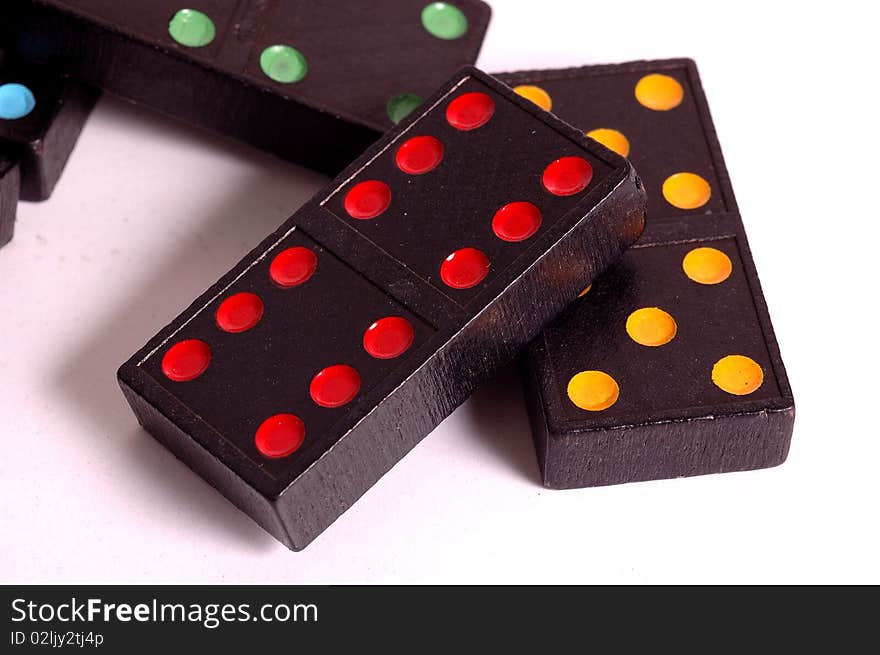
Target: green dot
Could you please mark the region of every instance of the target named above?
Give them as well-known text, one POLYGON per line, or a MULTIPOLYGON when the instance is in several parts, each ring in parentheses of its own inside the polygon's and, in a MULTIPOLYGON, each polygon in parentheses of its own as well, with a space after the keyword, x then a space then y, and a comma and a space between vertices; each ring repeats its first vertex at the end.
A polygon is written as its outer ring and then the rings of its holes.
POLYGON ((458 39, 466 33, 468 26, 468 22, 464 13, 452 4, 444 2, 433 2, 422 9, 421 20, 424 27, 430 34, 438 38, 446 40, 458 39))
POLYGON ((275 45, 265 49, 262 53, 260 59, 260 65, 264 73, 273 80, 282 83, 290 83, 299 81, 307 74, 308 67, 305 57, 297 50, 289 46, 283 45, 275 45))
POLYGON ((397 124, 423 102, 422 98, 414 94, 401 94, 392 97, 387 104, 387 112, 389 117, 393 124, 397 124))
POLYGON ((205 14, 199 11, 190 9, 182 9, 174 15, 169 24, 169 32, 172 38, 179 44, 190 47, 202 47, 208 45, 214 40, 216 33, 213 21, 205 14))

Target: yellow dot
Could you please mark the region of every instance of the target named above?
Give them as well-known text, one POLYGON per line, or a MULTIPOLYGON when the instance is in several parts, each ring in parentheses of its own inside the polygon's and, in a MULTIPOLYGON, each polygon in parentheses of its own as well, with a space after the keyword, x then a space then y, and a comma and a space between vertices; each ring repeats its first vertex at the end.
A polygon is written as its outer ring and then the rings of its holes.
POLYGON ((714 366, 712 372, 712 380, 714 384, 727 393, 740 396, 750 394, 759 388, 762 384, 764 375, 762 369, 755 361, 748 357, 740 355, 729 355, 718 361, 714 366))
POLYGON ((626 331, 633 340, 640 345, 654 347, 665 345, 673 339, 677 332, 677 325, 673 317, 665 311, 656 307, 640 308, 631 313, 626 322, 626 331))
POLYGON ((706 204, 711 196, 711 188, 707 181, 697 174, 686 172, 680 172, 668 177, 663 184, 662 191, 664 198, 673 206, 680 209, 689 210, 696 209, 706 204))
POLYGON ((550 111, 552 107, 552 101, 550 96, 543 88, 533 85, 518 85, 513 90, 519 95, 531 101, 538 106, 546 111, 550 111))
POLYGON ((676 80, 668 75, 658 74, 649 74, 639 80, 635 88, 635 96, 639 103, 650 109, 660 111, 668 111, 680 105, 684 96, 683 86, 676 80))
POLYGON ((619 387, 616 381, 609 374, 596 370, 581 372, 572 377, 568 384, 567 391, 570 400, 579 408, 590 411, 601 411, 611 407, 619 398, 619 387))
POLYGON ((592 288, 592 284, 583 289, 578 295, 578 298, 585 296, 591 289, 592 288))
POLYGON ((587 132, 587 136, 599 142, 611 150, 624 157, 628 157, 630 150, 630 144, 628 140, 622 133, 617 130, 609 128, 599 128, 587 132))
POLYGON ((688 278, 700 284, 713 285, 724 281, 732 274, 732 264, 730 258, 724 253, 716 248, 706 247, 699 247, 688 252, 682 262, 683 269, 688 278))

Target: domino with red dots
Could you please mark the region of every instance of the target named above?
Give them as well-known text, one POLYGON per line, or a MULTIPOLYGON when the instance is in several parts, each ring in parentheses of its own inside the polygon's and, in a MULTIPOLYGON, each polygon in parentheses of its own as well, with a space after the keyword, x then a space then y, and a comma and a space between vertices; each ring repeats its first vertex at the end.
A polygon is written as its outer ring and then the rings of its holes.
POLYGON ((27 66, 9 59, 0 50, 0 247, 12 239, 18 200, 39 201, 49 198, 58 181, 83 127, 97 98, 97 92, 52 71, 39 67, 27 66))
POLYGON ((153 108, 191 124, 236 139, 331 175, 339 172, 458 69, 475 61, 489 22, 490 8, 482 1, 378 0, 357 3, 346 0, 154 0, 134 3, 111 0, 4 0, 0 13, 0 39, 5 22, 7 42, 24 58, 64 68, 78 79, 133 102, 153 108))
POLYGON ((630 158, 645 184, 648 197, 646 231, 634 248, 587 290, 533 342, 523 360, 527 399, 544 485, 554 488, 572 488, 762 468, 781 464, 787 456, 794 423, 794 402, 695 64, 689 60, 668 60, 553 71, 520 72, 498 76, 523 95, 630 158))
POLYGON ((540 330, 581 286, 616 259, 642 232, 645 196, 631 165, 475 69, 463 69, 414 115, 384 137, 196 301, 119 370, 122 388, 143 426, 280 541, 297 550, 309 543, 540 330))

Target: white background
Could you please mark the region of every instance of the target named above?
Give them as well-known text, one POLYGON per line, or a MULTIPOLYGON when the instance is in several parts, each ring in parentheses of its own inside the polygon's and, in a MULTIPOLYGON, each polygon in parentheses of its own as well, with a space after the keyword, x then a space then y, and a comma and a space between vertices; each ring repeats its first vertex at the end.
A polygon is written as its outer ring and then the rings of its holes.
POLYGON ((760 9, 729 3, 685 2, 518 2, 494 0, 494 20, 478 64, 488 72, 691 55, 698 62, 795 393, 798 413, 790 457, 782 467, 764 471, 562 492, 541 488, 518 380, 509 370, 458 410, 304 552, 288 552, 140 429, 115 384, 116 367, 319 188, 324 178, 106 97, 100 102, 51 201, 21 206, 15 241, 0 253, 0 531, 0 582, 710 582, 880 581, 878 550, 878 291, 877 115, 876 22, 862 12, 866 3, 760 3, 760 9))

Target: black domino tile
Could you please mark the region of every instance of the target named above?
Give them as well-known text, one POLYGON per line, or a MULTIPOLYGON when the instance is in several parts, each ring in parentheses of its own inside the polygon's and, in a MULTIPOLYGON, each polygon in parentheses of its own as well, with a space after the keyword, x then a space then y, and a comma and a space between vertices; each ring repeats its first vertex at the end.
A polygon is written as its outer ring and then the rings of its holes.
POLYGON ((63 67, 83 81, 121 97, 330 174, 336 174, 394 124, 389 107, 397 97, 424 99, 461 66, 475 62, 489 21, 490 7, 479 0, 461 0, 451 3, 405 0, 380 0, 373 2, 286 0, 159 0, 137 3, 108 0, 7 0, 0 14, 6 14, 9 41, 22 57, 63 67), (210 21, 211 33, 197 42, 172 36, 172 23, 180 10, 196 11, 210 21), (451 12, 460 18, 463 29, 433 33, 426 28, 422 14, 440 11, 442 26, 449 28, 451 12), (295 50, 294 60, 275 68, 264 68, 264 53, 278 45, 295 50))
POLYGON ((17 205, 19 198, 19 171, 17 159, 0 147, 0 247, 9 242, 13 236, 17 205))
POLYGON ((499 367, 530 341, 579 288, 608 266, 642 231, 645 201, 640 183, 628 163, 535 107, 478 70, 463 69, 416 113, 392 130, 120 368, 122 389, 144 427, 288 547, 299 549, 307 545, 499 367), (531 199, 541 212, 541 226, 522 241, 504 241, 490 228, 496 210, 503 204, 531 199), (392 358, 379 359, 365 351, 364 333, 378 318, 401 317, 412 329, 412 344, 392 358), (400 151, 424 136, 440 141, 444 154, 434 168, 422 174, 403 174, 396 162, 400 151), (461 282, 440 272, 449 253, 468 248, 478 249, 489 261, 465 288, 452 288, 446 281, 461 282), (281 456, 268 456, 257 440, 264 421, 279 414, 296 415, 306 435, 295 451, 296 432, 286 423, 281 456), (314 254, 312 276, 296 287, 283 287, 272 276, 273 267, 295 247, 314 254), (335 380, 340 407, 319 406, 312 392, 313 378, 326 367, 339 365, 355 369, 360 384, 347 387, 352 372, 335 380), (346 199, 376 181, 392 192, 384 210, 370 219, 354 219, 346 199), (487 122, 470 131, 454 129, 447 119, 451 107, 473 98, 490 100, 494 110, 487 122), (544 172, 559 159, 579 166, 571 195, 557 196, 544 187, 544 172), (230 298, 247 298, 251 311, 246 331, 227 333, 224 307, 230 298), (196 377, 168 366, 193 347, 196 377))
POLYGON ((560 70, 512 73, 499 76, 506 83, 546 103, 546 98, 523 86, 541 88, 552 101, 551 111, 584 132, 607 127, 624 134, 630 146, 629 156, 645 183, 648 199, 647 229, 637 244, 535 340, 523 360, 526 394, 544 484, 554 488, 569 488, 763 468, 780 464, 787 458, 794 421, 794 401, 695 64, 688 60, 664 60, 560 70), (630 337, 626 324, 633 311, 658 307, 673 317, 676 325, 673 339, 662 345, 643 346, 630 337), (731 274, 719 283, 697 283, 684 272, 684 256, 700 247, 722 252, 731 263, 731 274), (659 74, 677 81, 684 94, 679 105, 666 110, 649 109, 636 99, 635 88, 644 77, 659 74), (574 402, 568 391, 574 377, 584 371, 599 371, 612 377, 619 393, 613 403, 574 402), (710 197, 696 207, 675 207, 662 191, 669 176, 684 172, 699 175, 712 191, 710 197), (719 385, 712 380, 716 364, 728 356, 747 357, 755 365, 735 359, 734 385, 718 374, 719 385))
POLYGON ((17 202, 21 200, 30 201, 42 201, 49 197, 57 184, 84 125, 97 98, 95 91, 55 71, 24 64, 9 57, 0 50, 0 103, 4 104, 0 111, 0 174, 3 178, 0 223, 0 243, 6 243, 12 238, 17 202))

